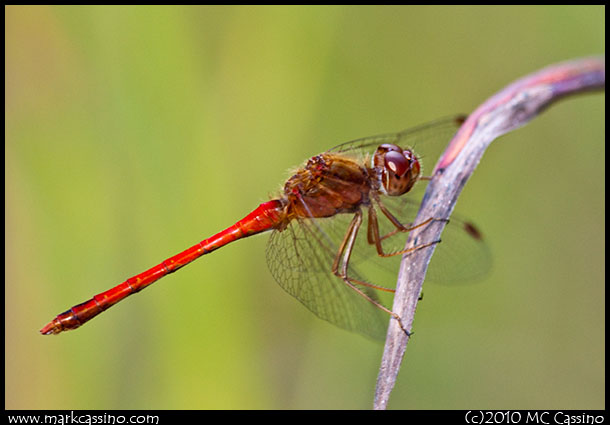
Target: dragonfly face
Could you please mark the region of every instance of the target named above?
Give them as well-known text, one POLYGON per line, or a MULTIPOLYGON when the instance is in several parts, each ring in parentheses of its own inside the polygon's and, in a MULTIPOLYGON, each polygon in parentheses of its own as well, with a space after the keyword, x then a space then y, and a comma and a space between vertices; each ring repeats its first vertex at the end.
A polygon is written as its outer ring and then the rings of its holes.
POLYGON ((399 196, 408 192, 413 186, 418 179, 421 171, 419 162, 413 151, 409 149, 403 149, 396 145, 387 143, 379 146, 374 154, 372 162, 373 168, 373 173, 376 174, 379 182, 379 188, 383 194, 391 196, 399 196))

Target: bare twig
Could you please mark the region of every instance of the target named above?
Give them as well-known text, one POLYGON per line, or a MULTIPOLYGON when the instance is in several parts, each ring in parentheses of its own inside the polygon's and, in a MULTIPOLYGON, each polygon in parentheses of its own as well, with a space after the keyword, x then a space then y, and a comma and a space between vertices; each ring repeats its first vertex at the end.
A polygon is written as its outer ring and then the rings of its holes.
MULTIPOLYGON (((468 117, 436 165, 433 178, 428 185, 417 217, 414 222, 421 222, 429 217, 446 218, 450 216, 461 190, 479 162, 487 146, 496 138, 525 124, 547 107, 565 96, 605 88, 605 57, 592 57, 552 65, 513 83, 486 101, 468 117)), ((433 252, 434 248, 419 250, 401 263, 394 302, 393 309, 401 318, 406 329, 411 330, 418 299, 421 291, 427 267, 433 252)), ((396 320, 391 319, 378 378, 374 405, 374 409, 385 409, 399 370, 408 339, 396 320)), ((417 229, 410 234, 406 247, 414 247, 419 241, 439 240, 445 222, 437 222, 423 229, 417 229)))

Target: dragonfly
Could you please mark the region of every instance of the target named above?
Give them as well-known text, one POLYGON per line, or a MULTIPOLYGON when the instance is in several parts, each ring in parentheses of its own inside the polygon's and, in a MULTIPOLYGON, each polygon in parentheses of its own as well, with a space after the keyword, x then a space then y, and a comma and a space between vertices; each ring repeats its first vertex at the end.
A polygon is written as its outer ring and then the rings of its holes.
POLYGON ((441 280, 474 279, 486 268, 487 250, 480 231, 471 222, 453 218, 443 232, 443 243, 439 240, 424 241, 409 249, 404 248, 407 234, 414 229, 427 226, 436 221, 448 222, 447 218, 431 217, 419 223, 413 223, 418 204, 404 195, 412 191, 418 182, 433 178, 423 175, 422 154, 416 153, 416 149, 448 142, 464 120, 464 116, 453 116, 399 132, 363 138, 344 143, 311 158, 288 178, 279 197, 263 203, 243 218, 225 229, 178 254, 106 291, 58 315, 40 330, 43 335, 56 334, 78 328, 112 306, 199 258, 235 241, 271 230, 266 252, 269 270, 281 287, 319 317, 339 327, 375 339, 383 339, 390 318, 397 320, 404 332, 409 335, 399 316, 388 307, 394 290, 398 261, 418 250, 439 246, 432 263, 440 257, 441 280))

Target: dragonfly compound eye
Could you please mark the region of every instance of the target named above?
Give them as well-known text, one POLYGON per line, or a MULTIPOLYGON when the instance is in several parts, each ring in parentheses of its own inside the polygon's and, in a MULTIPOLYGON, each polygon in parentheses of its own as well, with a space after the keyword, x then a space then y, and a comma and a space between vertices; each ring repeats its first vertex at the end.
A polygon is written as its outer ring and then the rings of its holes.
POLYGON ((386 153, 384 159, 385 167, 392 171, 395 174, 399 176, 403 176, 408 170, 410 166, 409 160, 404 156, 402 152, 390 151, 386 153))
POLYGON ((420 168, 418 160, 414 154, 409 150, 401 150, 389 150, 383 154, 383 167, 381 173, 381 180, 386 193, 391 196, 399 196, 409 191, 417 180, 420 172, 420 168))

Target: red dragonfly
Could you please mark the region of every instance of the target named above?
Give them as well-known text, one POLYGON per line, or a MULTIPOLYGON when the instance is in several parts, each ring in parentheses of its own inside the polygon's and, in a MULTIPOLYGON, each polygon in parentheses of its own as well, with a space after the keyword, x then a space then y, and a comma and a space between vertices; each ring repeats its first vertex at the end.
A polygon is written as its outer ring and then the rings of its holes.
MULTIPOLYGON (((463 121, 463 117, 452 117, 396 133, 365 138, 342 144, 326 152, 311 158, 288 179, 280 197, 261 204, 244 218, 213 236, 108 290, 60 314, 39 331, 46 335, 76 329, 113 305, 200 257, 239 239, 272 230, 267 250, 267 260, 271 273, 282 288, 300 301, 316 315, 342 328, 360 333, 373 338, 383 338, 390 317, 396 319, 406 333, 399 316, 388 308, 383 294, 393 294, 397 265, 395 261, 415 250, 433 246, 440 240, 424 242, 409 250, 404 250, 405 232, 445 218, 430 218, 420 223, 411 223, 418 203, 409 203, 403 195, 410 191, 418 181, 431 179, 422 175, 421 155, 415 153, 413 147, 433 146, 435 141, 448 142, 463 121), (380 280, 388 268, 391 272, 385 281, 380 280), (366 219, 366 232, 358 232, 366 219)), ((448 250, 440 249, 446 245, 455 250, 439 262, 450 268, 440 279, 461 280, 476 276, 485 266, 486 249, 480 234, 472 224, 458 221, 462 226, 448 225, 442 238, 450 237, 450 244, 441 243, 432 262, 448 250)))

